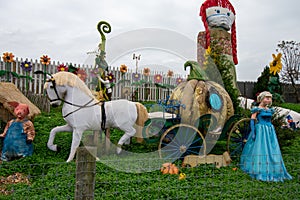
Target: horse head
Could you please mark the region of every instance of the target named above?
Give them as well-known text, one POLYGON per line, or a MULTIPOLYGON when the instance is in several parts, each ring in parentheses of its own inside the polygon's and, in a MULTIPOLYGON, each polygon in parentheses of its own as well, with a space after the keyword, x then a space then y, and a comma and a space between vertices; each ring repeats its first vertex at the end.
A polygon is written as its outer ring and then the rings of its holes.
POLYGON ((56 82, 55 78, 51 75, 47 75, 47 80, 44 86, 44 88, 46 91, 48 97, 50 101, 50 105, 54 107, 61 105, 62 101, 63 100, 67 89, 66 90, 66 86, 62 85, 57 85, 56 82))

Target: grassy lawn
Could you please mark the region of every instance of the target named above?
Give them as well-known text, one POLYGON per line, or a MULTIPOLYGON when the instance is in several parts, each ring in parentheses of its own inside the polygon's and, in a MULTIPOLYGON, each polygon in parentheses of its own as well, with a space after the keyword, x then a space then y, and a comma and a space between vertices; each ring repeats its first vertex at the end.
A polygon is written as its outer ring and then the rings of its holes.
POLYGON ((300 104, 287 103, 283 103, 279 106, 281 107, 295 111, 299 113, 300 113, 300 104))
MULTIPOLYGON (((114 155, 108 156, 103 155, 98 157, 103 162, 97 162, 96 171, 95 199, 299 199, 300 195, 300 135, 298 130, 297 135, 289 145, 282 147, 282 152, 287 170, 293 176, 293 180, 280 183, 264 182, 253 180, 239 169, 237 158, 233 158, 233 161, 229 167, 223 167, 218 169, 211 165, 202 165, 195 168, 180 168, 180 161, 175 162, 179 166, 180 172, 186 173, 186 179, 182 180, 178 180, 178 175, 163 175, 159 170, 162 161, 155 157, 146 157, 142 154, 123 156, 118 156, 114 155), (134 167, 144 173, 135 173, 121 172, 129 167, 134 167), (117 166, 121 171, 116 170, 117 166)), ((0 199, 74 199, 75 183, 75 173, 76 167, 74 161, 70 163, 65 162, 68 157, 72 138, 70 133, 61 133, 56 136, 55 143, 61 147, 60 152, 52 152, 46 146, 50 130, 56 126, 64 124, 61 114, 61 108, 51 109, 51 113, 43 113, 35 119, 34 123, 36 131, 36 137, 34 141, 34 152, 33 156, 10 162, 3 162, 0 166, 0 177, 2 177, 0 187, 0 199), (2 184, 4 179, 10 175, 20 173, 24 176, 13 184, 10 183, 2 184)), ((157 151, 157 144, 138 144, 134 139, 131 145, 125 146, 126 150, 137 153, 157 151)), ((111 130, 111 139, 113 143, 117 141, 122 134, 119 130, 111 130)), ((225 144, 220 140, 214 153, 222 152, 225 144)))

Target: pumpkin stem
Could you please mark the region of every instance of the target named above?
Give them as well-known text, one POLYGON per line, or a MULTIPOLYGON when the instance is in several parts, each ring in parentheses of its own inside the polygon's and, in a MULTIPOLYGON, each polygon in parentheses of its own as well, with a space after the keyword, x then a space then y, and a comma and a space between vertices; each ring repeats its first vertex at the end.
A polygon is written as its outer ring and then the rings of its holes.
POLYGON ((184 65, 184 69, 186 72, 186 68, 189 67, 190 67, 190 75, 189 73, 187 80, 190 81, 188 80, 192 80, 194 79, 200 81, 200 80, 204 81, 209 79, 208 78, 205 72, 200 66, 198 62, 194 61, 187 61, 184 65))

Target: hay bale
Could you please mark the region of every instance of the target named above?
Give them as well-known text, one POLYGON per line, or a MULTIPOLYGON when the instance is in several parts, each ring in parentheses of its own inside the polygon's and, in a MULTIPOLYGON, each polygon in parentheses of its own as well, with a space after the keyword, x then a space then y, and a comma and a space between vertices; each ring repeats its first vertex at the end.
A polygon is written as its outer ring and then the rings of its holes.
POLYGON ((12 83, 6 82, 0 82, 0 118, 4 121, 6 122, 12 118, 14 114, 14 110, 8 103, 8 102, 15 101, 21 103, 27 104, 29 106, 29 110, 30 112, 28 116, 28 120, 33 120, 35 116, 41 113, 40 109, 28 100, 26 96, 24 96, 22 92, 12 83))

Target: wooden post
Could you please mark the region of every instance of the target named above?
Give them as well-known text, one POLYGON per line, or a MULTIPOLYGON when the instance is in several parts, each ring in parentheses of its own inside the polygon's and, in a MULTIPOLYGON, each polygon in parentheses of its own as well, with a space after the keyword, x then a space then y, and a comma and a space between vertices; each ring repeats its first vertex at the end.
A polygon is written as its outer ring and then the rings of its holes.
POLYGON ((93 131, 93 146, 96 146, 97 148, 99 140, 100 138, 100 143, 102 139, 102 135, 100 131, 93 131))
POLYGON ((80 147, 77 149, 76 162, 76 179, 75 196, 75 200, 90 200, 94 199, 95 180, 96 168, 96 161, 95 156, 97 152, 97 148, 95 147, 80 147))
POLYGON ((109 154, 110 146, 110 129, 108 128, 104 130, 106 131, 105 136, 106 134, 105 141, 105 149, 107 154, 109 154))

